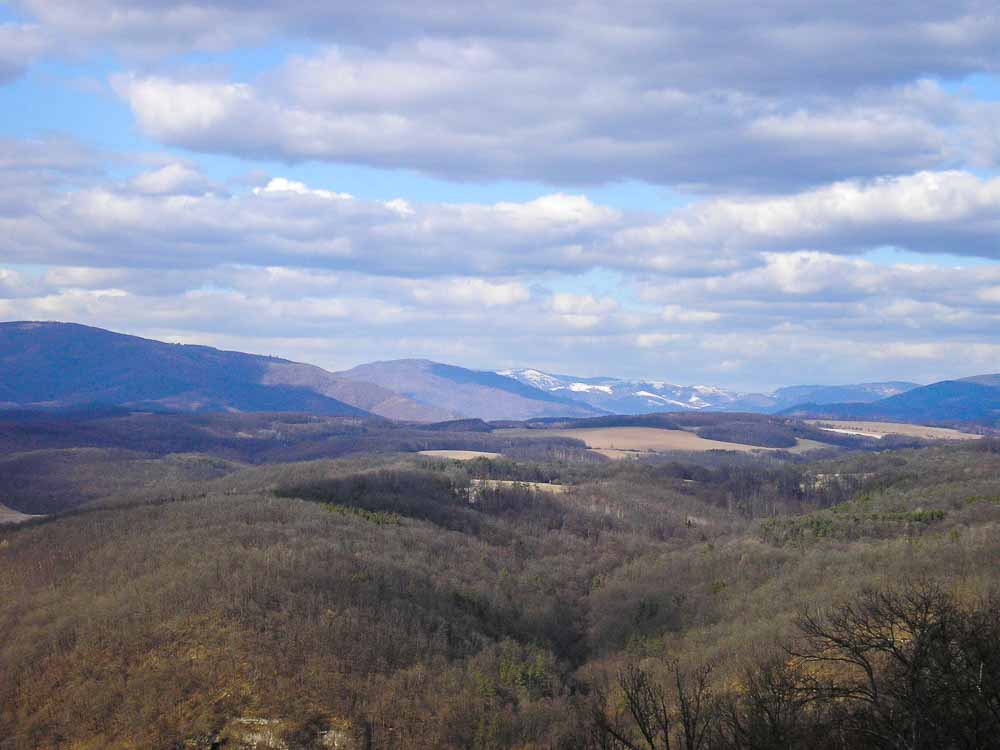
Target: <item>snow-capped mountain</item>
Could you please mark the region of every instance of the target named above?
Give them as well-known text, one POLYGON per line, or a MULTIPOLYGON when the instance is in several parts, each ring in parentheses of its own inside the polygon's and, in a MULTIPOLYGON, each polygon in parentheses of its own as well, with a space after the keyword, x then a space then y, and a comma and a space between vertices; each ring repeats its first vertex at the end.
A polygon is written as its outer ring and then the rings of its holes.
POLYGON ((547 373, 533 368, 504 370, 498 373, 539 389, 584 402, 610 412, 624 414, 646 413, 659 411, 719 409, 741 400, 743 395, 712 386, 682 386, 660 381, 629 380, 606 377, 584 378, 547 373))
POLYGON ((527 368, 503 370, 499 374, 562 397, 583 402, 600 409, 619 414, 638 414, 659 411, 693 410, 773 413, 803 403, 870 402, 913 389, 917 384, 906 382, 874 383, 856 385, 828 386, 811 385, 786 387, 769 394, 743 393, 706 385, 681 386, 662 381, 621 379, 609 377, 586 378, 548 373, 536 369, 527 368))

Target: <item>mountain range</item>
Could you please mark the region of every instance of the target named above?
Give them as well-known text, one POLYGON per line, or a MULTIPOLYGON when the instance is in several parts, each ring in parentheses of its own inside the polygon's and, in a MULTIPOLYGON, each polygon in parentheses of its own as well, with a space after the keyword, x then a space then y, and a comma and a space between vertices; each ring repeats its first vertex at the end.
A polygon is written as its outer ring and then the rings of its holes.
POLYGON ((578 417, 604 413, 587 405, 531 388, 509 377, 421 360, 401 360, 368 364, 343 373, 332 373, 319 367, 278 358, 219 350, 211 347, 165 343, 72 323, 0 322, 0 407, 62 408, 94 404, 126 406, 138 410, 277 412, 305 412, 323 415, 375 415, 395 420, 430 422, 467 417, 499 418, 578 417))
POLYGON ((478 371, 420 358, 373 362, 340 372, 278 358, 192 345, 171 344, 71 323, 0 322, 0 408, 70 408, 100 405, 150 411, 306 412, 320 415, 377 416, 399 421, 434 422, 459 419, 514 420, 587 417, 677 411, 719 411, 765 413, 826 418, 890 419, 899 421, 974 422, 992 425, 1000 422, 1000 375, 985 375, 922 386, 906 381, 837 385, 802 385, 785 387, 770 393, 744 393, 706 385, 679 386, 664 381, 558 375, 535 369, 478 371))
POLYGON ((682 386, 655 380, 630 380, 608 377, 588 378, 554 374, 534 369, 501 370, 499 374, 516 379, 527 385, 574 400, 581 401, 608 412, 620 414, 640 414, 655 411, 695 410, 714 411, 735 411, 757 413, 777 413, 802 403, 821 404, 848 402, 868 403, 906 392, 919 386, 915 383, 898 381, 837 386, 823 385, 804 385, 784 387, 767 394, 738 392, 707 385, 682 386))
POLYGON ((373 383, 401 394, 420 403, 431 404, 448 412, 451 418, 474 417, 491 420, 514 419, 528 419, 538 417, 585 417, 608 413, 586 403, 531 386, 511 377, 488 371, 477 371, 422 359, 403 359, 365 364, 337 374, 342 377, 362 382, 373 383))

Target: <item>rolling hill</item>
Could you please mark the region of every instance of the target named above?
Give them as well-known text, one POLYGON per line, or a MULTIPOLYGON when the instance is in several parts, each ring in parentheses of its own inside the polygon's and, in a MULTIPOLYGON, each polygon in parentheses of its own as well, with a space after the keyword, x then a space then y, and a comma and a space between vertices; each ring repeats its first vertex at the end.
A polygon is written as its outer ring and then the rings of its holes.
POLYGON ((510 377, 493 372, 472 370, 422 359, 403 359, 366 364, 336 374, 340 377, 372 383, 404 395, 411 399, 452 413, 457 417, 477 417, 483 419, 527 419, 539 417, 583 417, 604 414, 606 410, 544 390, 510 377))
POLYGON ((337 377, 320 368, 276 358, 188 345, 171 344, 69 323, 12 322, 0 324, 0 404, 10 407, 69 407, 92 404, 120 405, 138 409, 187 411, 306 412, 327 416, 376 414, 387 418, 432 421, 447 418, 450 414, 422 405, 377 385, 337 377))

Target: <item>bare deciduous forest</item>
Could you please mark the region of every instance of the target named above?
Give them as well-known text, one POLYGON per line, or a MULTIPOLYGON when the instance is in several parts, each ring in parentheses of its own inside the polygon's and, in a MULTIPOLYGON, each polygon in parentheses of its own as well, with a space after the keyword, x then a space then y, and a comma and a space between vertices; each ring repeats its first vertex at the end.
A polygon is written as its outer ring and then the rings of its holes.
MULTIPOLYGON (((43 420, 5 420, 0 502, 18 511, 47 517, 0 527, 0 732, 3 748, 501 748, 704 749, 988 748, 1000 729, 1000 611, 995 572, 1000 553, 1000 449, 993 440, 876 450, 855 442, 810 454, 710 452, 611 462, 564 438, 502 438, 472 423, 416 430, 360 421, 238 416, 186 417, 148 415, 82 420, 55 429, 43 420), (494 450, 504 458, 451 461, 414 455, 418 449, 494 450), (539 492, 527 482, 562 484, 564 493, 539 492)), ((758 424, 720 422, 711 433, 769 440, 758 424)))

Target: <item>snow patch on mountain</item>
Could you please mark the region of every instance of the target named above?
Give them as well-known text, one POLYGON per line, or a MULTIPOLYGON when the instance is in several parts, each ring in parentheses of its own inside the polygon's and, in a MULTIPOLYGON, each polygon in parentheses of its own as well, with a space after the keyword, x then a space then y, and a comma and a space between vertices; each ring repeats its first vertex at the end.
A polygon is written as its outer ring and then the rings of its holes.
POLYGON ((603 377, 583 378, 552 374, 535 369, 508 369, 498 373, 534 387, 553 392, 561 392, 570 397, 581 400, 605 410, 618 413, 645 413, 656 410, 702 410, 729 404, 737 400, 741 395, 711 386, 681 386, 658 380, 634 380, 603 377))
MULTIPOLYGON (((591 385, 579 382, 569 383, 568 390, 578 393, 601 392, 610 395, 614 392, 610 386, 602 385, 591 385)), ((559 390, 562 388, 555 388, 552 390, 559 390)))
POLYGON ((542 390, 560 393, 561 397, 582 401, 605 411, 623 414, 637 414, 660 410, 697 410, 772 413, 803 403, 869 402, 909 390, 917 384, 900 381, 834 386, 809 385, 780 388, 772 393, 743 393, 709 385, 682 386, 659 380, 624 379, 605 377, 583 377, 552 374, 535 369, 508 369, 498 373, 542 390))

